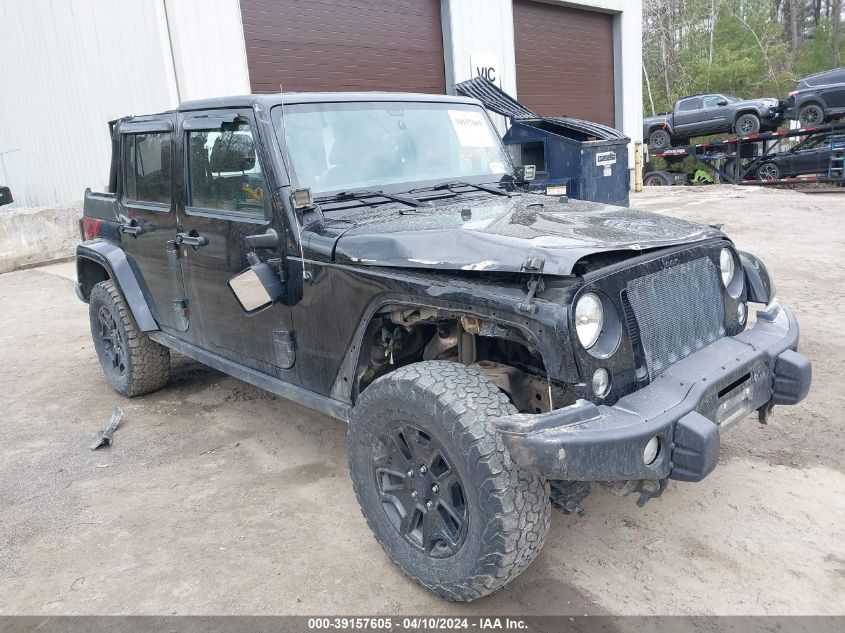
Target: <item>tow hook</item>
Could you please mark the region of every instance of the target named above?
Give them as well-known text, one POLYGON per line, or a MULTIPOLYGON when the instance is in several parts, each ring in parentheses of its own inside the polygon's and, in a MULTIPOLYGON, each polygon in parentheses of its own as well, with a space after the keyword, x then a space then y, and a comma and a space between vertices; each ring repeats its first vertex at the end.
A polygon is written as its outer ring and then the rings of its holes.
POLYGON ((536 305, 533 303, 536 292, 544 287, 542 276, 545 260, 539 257, 527 257, 524 261, 521 268, 521 272, 530 273, 531 276, 527 284, 528 291, 526 301, 522 302, 517 306, 519 310, 525 312, 532 313, 536 312, 536 305))
POLYGON ((636 503, 638 507, 643 507, 650 499, 660 497, 667 486, 668 477, 660 480, 631 480, 615 482, 603 482, 604 487, 614 495, 622 497, 627 496, 633 493, 640 493, 636 503))

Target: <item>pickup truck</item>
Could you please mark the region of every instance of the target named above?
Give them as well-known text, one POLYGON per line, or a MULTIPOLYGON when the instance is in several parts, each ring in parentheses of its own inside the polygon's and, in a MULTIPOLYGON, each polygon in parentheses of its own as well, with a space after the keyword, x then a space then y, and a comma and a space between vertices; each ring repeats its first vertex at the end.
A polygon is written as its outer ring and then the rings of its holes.
MULTIPOLYGON (((718 465, 721 436, 753 411, 765 422, 776 405, 796 404, 808 393, 811 363, 797 351, 799 332, 795 315, 778 301, 766 266, 714 227, 613 206, 527 192, 526 174, 515 168, 482 104, 471 98, 387 93, 302 93, 232 97, 188 102, 171 112, 119 119, 111 124, 112 162, 108 191, 85 193, 81 243, 76 252, 78 298, 87 303, 95 352, 108 384, 127 398, 152 392, 168 384, 171 350, 348 424, 348 459, 352 484, 366 522, 390 559, 420 584, 447 599, 467 601, 489 594, 517 577, 540 552, 549 530, 551 508, 577 514, 594 481, 622 494, 636 493, 640 504, 663 493, 668 480, 700 481, 718 465)), ((357 529, 355 517, 327 516, 357 529)))
POLYGON ((659 151, 671 146, 688 144, 690 139, 698 136, 733 132, 742 137, 751 136, 759 132, 777 129, 783 121, 783 111, 786 105, 775 98, 765 98, 746 100, 717 93, 708 93, 683 97, 677 101, 673 112, 645 118, 643 122, 643 136, 652 151, 659 151))

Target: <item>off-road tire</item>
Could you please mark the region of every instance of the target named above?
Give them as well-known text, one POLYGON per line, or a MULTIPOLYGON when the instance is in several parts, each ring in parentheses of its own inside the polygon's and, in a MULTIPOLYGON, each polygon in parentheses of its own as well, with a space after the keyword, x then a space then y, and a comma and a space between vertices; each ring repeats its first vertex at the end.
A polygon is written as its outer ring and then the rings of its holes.
POLYGON ((820 105, 816 103, 810 103, 801 107, 798 113, 798 120, 801 128, 812 127, 823 124, 825 120, 824 108, 820 105))
POLYGON ((734 126, 735 132, 738 135, 744 137, 759 133, 761 126, 760 118, 756 114, 746 113, 737 118, 734 126))
POLYGON ((672 144, 671 136, 668 131, 661 129, 656 129, 651 132, 649 136, 648 143, 651 150, 659 151, 670 147, 672 144))
POLYGON ((478 372, 453 362, 427 361, 402 367, 373 382, 360 396, 353 410, 348 431, 348 456, 353 487, 367 523, 390 559, 415 581, 444 598, 454 601, 470 601, 494 592, 523 572, 540 552, 550 523, 550 490, 546 481, 519 468, 513 461, 491 421, 496 417, 513 414, 516 410, 507 397, 478 372), (459 550, 447 558, 433 558, 410 544, 391 523, 383 506, 373 466, 380 434, 398 420, 413 424, 437 441, 447 454, 465 489, 467 520, 465 538, 459 550))
POLYGON ((162 388, 169 378, 170 366, 170 356, 169 349, 150 339, 146 333, 139 330, 121 294, 111 279, 97 284, 92 289, 89 300, 89 316, 94 347, 106 378, 114 389, 123 396, 132 397, 146 394, 162 388), (122 372, 115 368, 113 362, 106 349, 107 344, 101 336, 100 310, 105 310, 113 316, 118 343, 121 347, 124 368, 122 372))

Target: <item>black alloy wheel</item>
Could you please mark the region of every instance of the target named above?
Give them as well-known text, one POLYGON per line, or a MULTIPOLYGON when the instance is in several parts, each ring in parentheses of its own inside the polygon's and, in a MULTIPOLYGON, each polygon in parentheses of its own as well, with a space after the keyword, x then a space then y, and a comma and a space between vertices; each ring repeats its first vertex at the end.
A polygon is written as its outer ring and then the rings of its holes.
POLYGON ((671 136, 666 130, 658 129, 651 132, 648 142, 651 150, 658 152, 667 148, 671 145, 671 136))
POLYGON ((799 123, 802 128, 817 126, 824 122, 824 111, 821 106, 814 104, 809 104, 800 109, 799 115, 799 123))
POLYGON ((780 171, 777 165, 768 161, 758 168, 758 179, 762 181, 768 181, 780 179, 780 171))
POLYGON ((102 305, 98 311, 99 336, 103 352, 110 362, 112 371, 118 376, 124 376, 127 368, 126 361, 128 350, 113 312, 110 306, 102 305))
POLYGON ((373 453, 373 472, 384 510, 391 524, 410 545, 434 558, 448 558, 459 550, 466 536, 468 521, 467 505, 463 483, 441 444, 422 429, 407 422, 398 422, 386 428, 378 438, 373 453))
POLYGON ((736 133, 743 137, 744 137, 759 133, 761 124, 760 120, 755 114, 744 114, 737 119, 735 126, 736 133))

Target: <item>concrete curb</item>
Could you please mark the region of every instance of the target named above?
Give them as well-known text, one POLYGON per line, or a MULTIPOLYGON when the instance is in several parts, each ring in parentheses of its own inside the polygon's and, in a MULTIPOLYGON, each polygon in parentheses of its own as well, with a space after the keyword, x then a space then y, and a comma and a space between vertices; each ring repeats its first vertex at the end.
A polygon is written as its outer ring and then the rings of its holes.
POLYGON ((80 242, 79 221, 82 215, 82 202, 54 208, 13 208, 0 210, 0 273, 63 261, 73 257, 76 245, 80 242))

